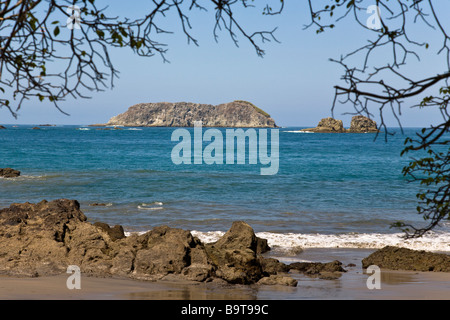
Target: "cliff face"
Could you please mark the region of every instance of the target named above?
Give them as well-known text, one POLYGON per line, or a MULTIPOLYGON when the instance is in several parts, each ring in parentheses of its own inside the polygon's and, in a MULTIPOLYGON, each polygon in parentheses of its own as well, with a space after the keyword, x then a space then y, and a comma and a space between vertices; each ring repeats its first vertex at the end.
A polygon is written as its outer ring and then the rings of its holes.
POLYGON ((276 127, 275 121, 266 113, 249 102, 243 101, 236 101, 224 104, 215 105, 182 102, 176 103, 160 102, 162 103, 143 103, 132 106, 124 113, 111 118, 106 125, 134 126, 149 127, 190 127, 194 126, 194 121, 202 121, 202 126, 207 127, 276 127))

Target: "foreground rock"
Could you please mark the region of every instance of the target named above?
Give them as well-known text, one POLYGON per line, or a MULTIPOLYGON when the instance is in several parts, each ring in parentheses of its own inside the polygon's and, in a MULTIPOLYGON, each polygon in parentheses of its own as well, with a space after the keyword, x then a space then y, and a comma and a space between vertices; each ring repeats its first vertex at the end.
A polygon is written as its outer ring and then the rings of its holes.
POLYGON ((342 267, 342 263, 336 260, 328 263, 312 262, 297 262, 289 264, 289 269, 292 270, 292 269, 305 274, 309 276, 316 277, 322 279, 333 280, 337 279, 341 277, 343 273, 348 272, 342 267))
POLYGON ((21 173, 20 171, 10 168, 0 168, 0 177, 9 178, 19 177, 21 173))
POLYGON ((363 268, 367 268, 371 265, 377 265, 378 267, 393 270, 429 271, 442 272, 450 272, 450 255, 435 253, 424 251, 420 251, 390 246, 387 246, 373 253, 366 258, 362 260, 362 264, 363 268))
MULTIPOLYGON (((252 103, 238 100, 233 102, 218 105, 214 105, 182 102, 176 103, 160 102, 162 103, 143 103, 132 106, 124 113, 111 118, 106 125, 110 126, 155 127, 194 127, 194 121, 202 121, 202 126, 207 127, 276 127, 275 121, 267 113, 253 105, 252 103)), ((104 126, 102 125, 92 125, 95 126, 104 126)))
POLYGON ((61 199, 49 202, 13 204, 8 208, 0 210, 0 273, 15 276, 29 276, 52 275, 65 273, 69 265, 79 266, 82 273, 103 276, 116 275, 145 280, 156 280, 171 276, 175 276, 180 279, 196 281, 211 281, 215 279, 221 279, 234 284, 278 284, 294 286, 298 283, 286 273, 289 269, 275 259, 266 259, 256 252, 268 249, 264 245, 265 241, 256 237, 251 227, 244 222, 235 222, 226 235, 214 244, 204 244, 188 231, 164 226, 157 227, 142 235, 133 235, 125 237, 122 226, 111 227, 103 223, 90 223, 80 209, 79 203, 74 200, 61 199))
POLYGON ((216 275, 230 283, 243 284, 249 284, 257 282, 264 277, 265 273, 261 259, 257 255, 257 248, 261 246, 257 243, 262 241, 256 237, 252 228, 243 221, 234 222, 230 229, 224 236, 215 243, 205 245, 206 251, 213 264, 217 266, 216 275))
POLYGON ((309 132, 326 133, 369 133, 378 132, 377 126, 376 122, 364 116, 359 115, 352 117, 351 124, 349 129, 344 128, 342 120, 337 120, 331 117, 327 118, 323 118, 315 128, 302 129, 301 131, 309 132))

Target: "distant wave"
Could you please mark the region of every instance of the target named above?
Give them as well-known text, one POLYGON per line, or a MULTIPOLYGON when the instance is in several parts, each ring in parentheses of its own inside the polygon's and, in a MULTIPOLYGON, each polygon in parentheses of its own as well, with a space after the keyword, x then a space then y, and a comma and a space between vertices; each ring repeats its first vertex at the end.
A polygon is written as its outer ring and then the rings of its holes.
POLYGON ((88 128, 77 128, 77 130, 85 131, 89 131, 92 129, 88 128))
POLYGON ((149 204, 143 203, 137 207, 138 209, 145 210, 159 210, 163 209, 163 203, 158 201, 156 201, 149 204))
POLYGON ((130 128, 125 130, 132 131, 141 131, 144 129, 134 128, 130 128))
POLYGON ((50 178, 59 177, 63 176, 61 175, 21 175, 21 176, 9 178, 4 177, 0 177, 0 179, 2 179, 12 181, 34 180, 46 180, 50 178))
POLYGON ((141 235, 145 234, 145 233, 149 231, 145 231, 133 232, 125 231, 124 234, 127 238, 128 237, 134 234, 141 235))
MULTIPOLYGON (((325 234, 303 234, 285 233, 287 234, 264 232, 256 233, 257 236, 268 240, 269 246, 280 251, 291 252, 297 248, 349 248, 372 249, 380 249, 386 246, 397 246, 416 250, 437 251, 450 252, 450 233, 431 233, 419 239, 410 239, 406 240, 401 237, 403 234, 399 233, 391 234, 381 234, 377 233, 365 234, 356 234, 352 233, 348 234, 331 235, 325 234)), ((211 243, 216 241, 225 234, 221 231, 212 231, 208 232, 192 231, 191 233, 205 243, 211 243)))
POLYGON ((144 203, 141 205, 148 206, 154 205, 163 206, 163 202, 160 202, 157 201, 153 202, 150 204, 146 204, 144 203))
POLYGON ((299 130, 295 130, 293 131, 284 131, 282 132, 293 133, 313 133, 315 132, 309 131, 303 131, 299 130))
POLYGON ((138 205, 138 207, 136 208, 143 210, 160 210, 164 208, 162 207, 149 207, 138 205))

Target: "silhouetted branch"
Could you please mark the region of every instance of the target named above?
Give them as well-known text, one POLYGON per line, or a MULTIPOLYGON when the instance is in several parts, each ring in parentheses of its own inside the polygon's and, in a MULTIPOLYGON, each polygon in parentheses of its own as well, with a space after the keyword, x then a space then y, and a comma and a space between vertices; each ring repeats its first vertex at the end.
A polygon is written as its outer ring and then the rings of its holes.
MULTIPOLYGON (((247 31, 249 27, 237 19, 233 13, 239 6, 245 9, 254 7, 245 0, 212 0, 205 2, 194 0, 151 0, 152 9, 137 19, 132 19, 108 15, 109 7, 98 8, 94 0, 67 0, 63 1, 45 0, 17 0, 13 1, 0 1, 0 89, 0 107, 6 107, 15 118, 24 101, 30 99, 49 100, 63 113, 58 104, 68 96, 75 98, 89 98, 84 92, 101 91, 114 85, 114 79, 119 76, 119 72, 114 66, 109 54, 110 48, 129 48, 140 57, 151 57, 158 54, 166 63, 167 45, 156 40, 156 36, 173 32, 162 28, 156 23, 170 12, 174 12, 178 18, 179 25, 188 42, 199 45, 192 31, 191 16, 192 9, 208 13, 208 6, 212 7, 215 14, 216 23, 213 31, 216 40, 218 36, 218 29, 222 27, 237 45, 238 37, 246 39, 255 49, 258 56, 263 56, 264 52, 259 43, 275 39, 273 31, 247 31), (69 26, 64 24, 68 18, 72 23, 70 33, 60 34, 62 28, 69 26)), ((271 11, 269 4, 262 7, 263 14, 269 15, 280 14, 285 2, 274 0, 281 8, 277 11, 271 11)))

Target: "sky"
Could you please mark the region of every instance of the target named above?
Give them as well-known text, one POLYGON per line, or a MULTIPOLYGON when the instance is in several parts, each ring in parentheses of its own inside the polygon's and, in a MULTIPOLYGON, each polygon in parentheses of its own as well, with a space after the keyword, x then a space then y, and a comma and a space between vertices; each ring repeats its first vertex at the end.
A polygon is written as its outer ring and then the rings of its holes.
MULTIPOLYGON (((263 16, 261 7, 237 11, 237 17, 243 21, 243 26, 250 33, 262 29, 271 30, 277 27, 275 34, 279 42, 266 42, 260 46, 267 52, 263 58, 258 57, 254 49, 247 40, 238 34, 239 48, 234 45, 226 31, 219 32, 218 43, 213 38, 214 12, 194 12, 191 18, 192 34, 199 42, 199 47, 188 43, 175 16, 170 14, 164 19, 159 20, 162 25, 175 33, 158 35, 158 39, 168 44, 167 64, 158 56, 146 58, 136 56, 129 49, 111 49, 110 53, 115 67, 120 71, 120 78, 115 80, 114 87, 101 92, 89 92, 90 99, 74 99, 69 97, 59 105, 69 116, 62 114, 48 102, 26 101, 15 120, 6 109, 0 109, 0 124, 71 124, 84 125, 108 122, 111 117, 124 112, 133 104, 149 102, 190 102, 210 104, 218 104, 239 100, 247 100, 269 113, 279 126, 292 126, 309 127, 317 125, 321 118, 332 116, 331 109, 334 97, 334 85, 341 84, 343 69, 337 64, 330 61, 367 43, 374 36, 356 25, 352 18, 343 20, 333 29, 317 35, 314 27, 304 30, 310 19, 306 1, 288 0, 281 15, 273 16, 263 16)), ((411 61, 407 66, 408 70, 420 77, 442 71, 442 67, 435 55, 443 42, 428 28, 418 27, 415 34, 431 43, 428 56, 419 61, 411 61)), ((424 127, 441 120, 437 111, 412 109, 405 103, 400 119, 403 127, 424 127)), ((144 1, 127 2, 115 0, 108 2, 110 12, 128 16, 140 15, 145 10, 144 1)), ((333 117, 343 120, 344 126, 349 127, 352 115, 346 113, 355 111, 351 104, 337 105, 333 117)), ((399 126, 390 112, 386 110, 385 121, 389 126, 399 126)), ((67 37, 70 30, 62 28, 60 36, 67 37)), ((378 109, 373 109, 374 120, 379 121, 378 109)), ((278 1, 273 1, 274 9, 278 1)))

